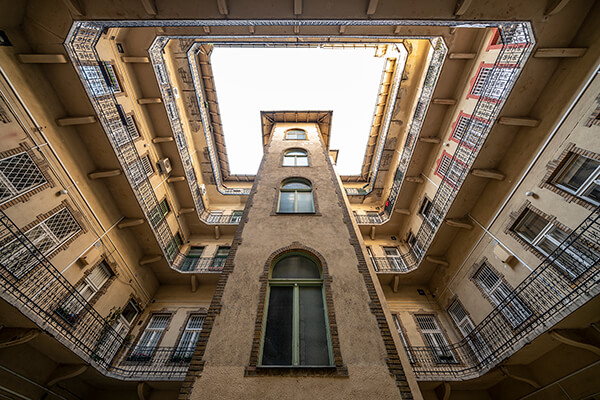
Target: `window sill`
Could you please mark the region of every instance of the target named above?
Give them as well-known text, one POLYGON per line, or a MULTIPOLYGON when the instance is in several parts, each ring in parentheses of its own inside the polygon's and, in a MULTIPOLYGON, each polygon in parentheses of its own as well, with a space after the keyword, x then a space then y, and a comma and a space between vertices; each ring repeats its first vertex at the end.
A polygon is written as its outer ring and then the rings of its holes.
POLYGON ((319 376, 342 377, 348 377, 348 372, 345 366, 340 367, 333 365, 328 366, 248 366, 245 370, 245 376, 319 376))

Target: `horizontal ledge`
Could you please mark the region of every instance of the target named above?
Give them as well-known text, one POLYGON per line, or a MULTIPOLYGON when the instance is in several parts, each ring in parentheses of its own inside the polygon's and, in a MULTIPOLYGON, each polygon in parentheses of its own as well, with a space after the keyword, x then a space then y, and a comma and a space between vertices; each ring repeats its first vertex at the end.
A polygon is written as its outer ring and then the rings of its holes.
POLYGON ((467 60, 474 59, 476 55, 476 53, 450 53, 448 57, 449 59, 454 60, 467 60))
POLYGON ((157 98, 141 98, 137 100, 137 103, 141 105, 150 104, 157 104, 162 102, 161 98, 159 97, 155 97, 157 98))
POLYGON ((142 57, 126 56, 122 56, 121 58, 122 62, 127 63, 141 63, 146 64, 150 62, 148 57, 142 57))
POLYGON ((418 176, 408 176, 404 179, 408 182, 417 183, 423 183, 424 181, 424 179, 422 177, 418 176))
POLYGON ((118 229, 123 229, 140 225, 144 224, 145 220, 141 218, 124 218, 117 226, 118 229))
POLYGON ((432 103, 438 105, 454 105, 456 104, 456 100, 455 99, 451 99, 435 98, 437 99, 433 99, 432 103))
POLYGON ((483 178, 498 180, 500 181, 505 179, 505 175, 499 171, 491 169, 474 169, 471 171, 471 175, 483 178))
POLYGON ((498 123, 502 125, 513 126, 536 127, 538 126, 540 121, 538 119, 523 117, 499 117, 498 123))
POLYGON ((100 170, 89 173, 88 176, 92 180, 105 178, 117 176, 121 174, 123 172, 119 169, 116 169, 112 170, 100 170))
POLYGON ((141 266, 156 262, 160 261, 162 258, 162 256, 160 255, 149 255, 142 257, 139 261, 139 265, 141 266))
POLYGON ((449 218, 445 220, 445 223, 449 226, 457 228, 465 229, 470 230, 474 227, 473 226, 468 220, 455 218, 449 218))
POLYGON ((26 64, 63 64, 67 63, 66 57, 62 54, 18 54, 17 57, 20 62, 26 64))
POLYGON ((424 137, 419 137, 419 142, 427 143, 438 144, 442 141, 441 140, 439 137, 431 136, 422 136, 424 137))
POLYGON ((157 137, 152 139, 152 142, 155 143, 171 142, 175 139, 172 138, 174 137, 168 136, 164 137, 157 137))
POLYGON ((425 260, 435 264, 445 266, 449 266, 449 264, 447 260, 445 258, 433 256, 426 256, 425 260))
POLYGON ((393 211, 395 212, 402 215, 409 215, 411 214, 409 209, 397 209, 393 211))
POLYGON ((171 183, 184 181, 187 179, 183 176, 175 176, 167 178, 167 183, 171 183))
POLYGON ((95 117, 93 116, 82 116, 80 117, 70 117, 60 118, 56 120, 57 125, 60 126, 67 126, 78 125, 91 124, 96 122, 97 121, 95 117))
POLYGON ((586 52, 588 48, 539 48, 533 55, 534 58, 575 58, 583 56, 586 52))

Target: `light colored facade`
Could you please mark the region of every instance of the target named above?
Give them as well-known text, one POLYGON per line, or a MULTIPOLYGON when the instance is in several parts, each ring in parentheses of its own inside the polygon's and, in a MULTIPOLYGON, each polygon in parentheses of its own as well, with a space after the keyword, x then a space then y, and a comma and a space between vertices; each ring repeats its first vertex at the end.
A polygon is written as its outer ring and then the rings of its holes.
POLYGON ((67 0, 3 5, 0 92, 0 284, 0 394, 7 398, 64 398, 167 399, 287 397, 472 399, 563 398, 591 399, 598 391, 599 354, 598 287, 600 175, 598 5, 590 1, 477 3, 401 4, 347 2, 325 11, 308 2, 245 5, 219 0, 201 7, 188 1, 165 3, 148 0, 110 3, 67 0), (330 155, 331 112, 314 110, 264 111, 260 116, 265 154, 256 176, 230 174, 210 59, 213 46, 367 46, 386 61, 360 176, 339 176, 330 155), (292 303, 290 361, 268 361, 264 344, 275 338, 269 328, 274 287, 321 290, 323 319, 321 361, 307 362, 302 318, 302 293, 292 303), (313 260, 322 275, 290 284, 268 275, 279 262, 295 255, 313 260), (308 137, 287 138, 285 133, 296 128, 308 137), (290 177, 298 186, 284 187, 290 177))

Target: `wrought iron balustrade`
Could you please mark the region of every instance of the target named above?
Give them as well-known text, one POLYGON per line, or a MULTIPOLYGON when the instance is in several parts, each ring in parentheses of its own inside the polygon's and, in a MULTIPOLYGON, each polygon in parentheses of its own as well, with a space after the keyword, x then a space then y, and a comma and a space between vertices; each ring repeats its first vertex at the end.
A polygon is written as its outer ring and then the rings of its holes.
POLYGON ((106 375, 125 380, 183 380, 187 371, 188 360, 173 358, 176 349, 165 347, 156 347, 147 359, 134 362, 125 362, 125 355, 130 353, 132 345, 128 343, 125 336, 114 330, 77 290, 44 256, 41 252, 17 226, 0 209, 0 289, 0 297, 17 308, 31 320, 80 357, 106 375), (19 267, 10 262, 16 253, 31 266, 24 275, 18 273, 19 267))
POLYGON ((550 327, 600 293, 600 207, 594 211, 524 280, 516 287, 514 291, 462 340, 443 349, 448 354, 452 353, 456 359, 456 363, 445 362, 436 357, 441 349, 433 349, 427 346, 412 346, 405 348, 412 358, 412 365, 418 380, 459 380, 477 377, 513 354, 519 349, 540 335, 542 327, 550 327), (528 318, 524 318, 516 324, 510 319, 516 307, 523 304, 533 311, 528 318), (583 272, 575 278, 564 270, 583 272))
POLYGON ((176 267, 180 272, 195 273, 220 273, 223 269, 225 264, 226 258, 224 257, 188 257, 182 254, 175 262, 176 267))
POLYGON ((377 257, 372 257, 371 259, 374 265, 375 271, 379 273, 398 272, 408 272, 408 266, 413 264, 414 262, 413 256, 409 253, 399 256, 377 257))

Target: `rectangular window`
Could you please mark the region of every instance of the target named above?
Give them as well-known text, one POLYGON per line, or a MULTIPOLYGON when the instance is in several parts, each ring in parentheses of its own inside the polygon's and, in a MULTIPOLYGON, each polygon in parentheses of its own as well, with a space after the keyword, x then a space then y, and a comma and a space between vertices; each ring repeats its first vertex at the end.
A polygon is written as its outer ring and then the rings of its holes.
POLYGON ((477 358, 479 362, 492 361, 487 358, 491 356, 491 352, 485 341, 476 329, 472 321, 460 302, 457 300, 452 303, 448 309, 449 313, 465 340, 477 358))
POLYGON ((422 202, 418 212, 430 226, 434 227, 438 225, 440 218, 437 213, 432 201, 425 197, 422 202))
POLYGON ((157 207, 156 207, 151 211, 151 215, 150 217, 151 221, 154 226, 158 225, 167 215, 171 210, 171 209, 168 202, 166 198, 159 203, 157 207))
MULTIPOLYGON (((531 210, 526 210, 524 214, 519 218, 512 230, 514 232, 536 249, 548 257, 551 254, 568 238, 569 234, 565 231, 531 210)), ((583 241, 578 240, 574 241, 562 251, 558 251, 552 264, 568 275, 570 279, 576 279, 594 265, 595 261, 598 257, 597 251, 591 246, 586 245, 583 241)))
POLYGON ((151 318, 140 338, 128 358, 129 361, 149 361, 152 357, 153 353, 159 342, 169 322, 170 315, 166 314, 154 314, 151 318))
POLYGON ((230 223, 239 223, 243 214, 243 211, 241 210, 235 210, 237 211, 233 211, 233 212, 230 219, 230 223))
POLYGON ((513 289, 506 284, 491 267, 484 263, 479 269, 474 276, 474 280, 478 287, 486 294, 493 304, 497 307, 513 328, 517 328, 531 316, 532 312, 528 306, 517 296, 513 294, 513 289))
POLYGON ((144 170, 147 176, 153 175, 154 171, 149 155, 144 155, 146 156, 141 157, 141 162, 144 170))
POLYGON ((42 185, 47 182, 41 171, 37 166, 28 153, 24 152, 0 160, 0 204, 5 202, 17 196, 21 195, 42 185))
POLYGON ((176 349, 172 357, 172 361, 189 361, 192 357, 194 351, 202 329, 205 317, 198 315, 192 315, 188 320, 184 331, 180 339, 176 349))
POLYGON ((208 269, 215 270, 219 270, 223 269, 226 260, 229 254, 230 248, 229 246, 220 246, 217 251, 214 257, 210 268, 208 269))
POLYGON ((99 265, 92 270, 75 288, 79 296, 72 294, 65 299, 59 306, 56 311, 62 318, 69 322, 74 322, 86 305, 92 298, 104 285, 112 275, 111 271, 105 261, 102 261, 99 265))
POLYGON ((435 362, 441 364, 456 363, 457 361, 449 345, 444 333, 441 329, 434 315, 421 314, 419 315, 415 315, 419 329, 423 335, 426 343, 432 353, 435 362))
POLYGON ((386 253, 387 260, 390 266, 393 271, 405 271, 406 269, 400 253, 397 247, 384 247, 385 255, 386 253))
POLYGON ((456 159, 453 160, 453 156, 444 151, 441 157, 438 161, 438 164, 434 174, 442 178, 446 177, 447 181, 452 187, 456 188, 459 184, 460 179, 464 169, 466 169, 465 164, 456 159))
POLYGON ((123 341, 129 330, 131 325, 139 313, 139 309, 135 302, 130 300, 122 310, 118 318, 111 325, 112 330, 104 331, 94 351, 94 357, 97 359, 101 359, 108 363, 110 363, 118 351, 121 347, 123 341))
POLYGON ((201 257, 204 250, 204 246, 192 246, 186 256, 181 265, 181 271, 191 271, 195 270, 199 262, 201 257))
POLYGON ((565 165, 553 181, 554 185, 582 199, 595 205, 600 205, 600 162, 584 156, 572 154, 565 165))
MULTIPOLYGON (((80 231, 81 228, 71 213, 67 208, 62 208, 54 214, 25 232, 24 234, 43 255, 49 254, 80 231)), ((15 239, 0 248, 0 263, 4 266, 18 279, 25 275, 28 272, 39 262, 35 256, 27 247, 23 245, 19 239, 15 239)))
POLYGON ((483 120, 476 118, 472 118, 471 116, 461 113, 452 132, 450 139, 459 142, 462 140, 462 146, 473 149, 481 145, 480 139, 484 134, 489 124, 483 120))
POLYGON ((398 316, 394 314, 393 317, 394 322, 398 333, 402 342, 404 348, 408 356, 410 364, 414 364, 415 362, 414 357, 412 353, 412 351, 409 345, 403 329, 401 325, 400 320, 398 316))
POLYGON ((127 115, 126 118, 126 125, 127 131, 131 139, 134 140, 140 137, 140 135, 134 119, 133 115, 127 115))

